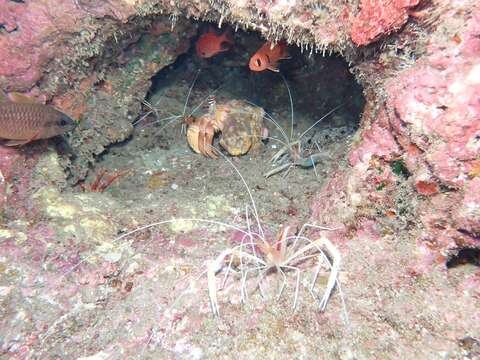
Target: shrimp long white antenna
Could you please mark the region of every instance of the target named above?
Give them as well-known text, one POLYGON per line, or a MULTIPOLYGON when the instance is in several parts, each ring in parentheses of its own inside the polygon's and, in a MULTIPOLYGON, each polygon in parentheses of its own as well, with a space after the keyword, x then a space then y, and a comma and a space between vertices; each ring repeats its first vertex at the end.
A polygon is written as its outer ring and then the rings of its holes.
POLYGON ((144 120, 150 115, 154 113, 155 113, 156 116, 158 116, 158 114, 155 108, 148 100, 144 99, 140 102, 145 106, 149 109, 149 110, 136 121, 132 123, 132 126, 136 127, 135 126, 144 120))
MULTIPOLYGON (((277 120, 274 119, 273 116, 264 110, 265 116, 264 114, 264 118, 273 123, 274 125, 279 131, 285 139, 286 143, 288 143, 290 142, 288 137, 284 130, 280 125, 277 120)), ((248 100, 245 100, 245 102, 253 106, 260 107, 260 106, 253 102, 248 100)))
POLYGON ((132 123, 133 128, 134 127, 139 123, 146 119, 148 116, 152 114, 152 111, 149 111, 147 112, 143 115, 136 121, 132 123))
POLYGON ((207 144, 206 145, 214 150, 226 160, 232 167, 238 175, 243 183, 246 189, 251 201, 253 213, 255 217, 257 223, 259 234, 262 240, 265 241, 265 238, 263 229, 261 225, 256 205, 251 191, 246 181, 241 173, 231 160, 215 147, 211 145, 207 144))
POLYGON ((186 99, 184 104, 183 113, 182 111, 182 116, 185 115, 188 104, 189 98, 191 94, 193 88, 199 75, 201 71, 201 69, 198 69, 194 78, 189 88, 186 99))
MULTIPOLYGON (((161 133, 163 129, 164 129, 168 126, 174 123, 180 118, 182 117, 180 116, 176 116, 178 117, 173 117, 169 118, 170 120, 165 123, 158 131, 158 133, 161 133)), ((166 120, 165 118, 164 120, 166 120)))
POLYGON ((278 121, 274 119, 272 115, 266 112, 265 112, 264 118, 266 119, 274 124, 281 133, 287 143, 290 143, 290 140, 286 133, 278 122, 278 121))
POLYGON ((324 115, 318 120, 314 123, 306 130, 300 135, 298 139, 300 140, 302 137, 312 129, 320 122, 337 110, 347 104, 346 103, 346 102, 335 107, 324 115))
MULTIPOLYGON (((166 124, 159 129, 159 131, 163 130, 166 127, 174 123, 179 119, 185 118, 185 114, 181 114, 183 115, 175 115, 155 121, 145 126, 144 128, 150 126, 151 126, 161 121, 165 121, 168 120, 166 124)), ((220 87, 219 87, 204 98, 201 103, 194 108, 187 117, 188 117, 194 114, 198 108, 200 108, 214 93, 220 89, 220 87)))
MULTIPOLYGON (((196 222, 209 224, 221 226, 235 230, 240 232, 248 236, 261 236, 259 234, 248 232, 237 226, 219 221, 197 218, 177 218, 175 219, 170 219, 148 224, 125 233, 119 236, 112 241, 111 244, 117 243, 119 241, 138 232, 162 225, 171 224, 178 222, 196 222)), ((60 276, 62 278, 70 274, 77 269, 80 265, 84 263, 94 256, 94 253, 81 260, 60 276)))
MULTIPOLYGON (((147 100, 142 100, 142 104, 148 107, 150 110, 139 119, 132 124, 134 126, 138 125, 141 122, 151 114, 153 113, 157 116, 157 120, 144 127, 148 127, 160 122, 167 120, 175 119, 176 120, 182 118, 185 114, 187 110, 189 99, 191 95, 194 86, 196 82, 201 71, 201 69, 198 69, 191 84, 190 84, 186 99, 184 103, 183 110, 180 115, 176 115, 170 114, 170 116, 158 120, 158 109, 147 100)), ((192 112, 190 115, 194 114, 192 112)))
POLYGON ((290 139, 293 139, 293 135, 294 119, 294 111, 293 100, 290 88, 286 79, 282 73, 280 71, 279 74, 283 80, 286 86, 288 92, 290 104, 291 114, 291 126, 290 139))
MULTIPOLYGON (((159 119, 158 119, 141 127, 140 129, 143 129, 151 127, 155 125, 156 124, 166 121, 167 123, 167 125, 173 122, 174 122, 180 118, 182 117, 178 115, 172 115, 167 117, 159 119)), ((138 124, 139 120, 138 122, 135 124, 138 124)))

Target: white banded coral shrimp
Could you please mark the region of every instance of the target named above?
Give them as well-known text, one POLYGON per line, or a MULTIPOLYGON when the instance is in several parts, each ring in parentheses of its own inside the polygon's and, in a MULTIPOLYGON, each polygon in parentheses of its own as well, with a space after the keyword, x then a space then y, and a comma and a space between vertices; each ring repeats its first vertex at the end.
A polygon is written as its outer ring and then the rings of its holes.
MULTIPOLYGON (((305 130, 300 135, 294 136, 294 128, 295 124, 294 113, 294 106, 292 93, 286 78, 282 73, 278 73, 285 85, 288 95, 290 107, 290 134, 288 135, 284 128, 280 125, 280 121, 271 114, 265 111, 264 118, 274 125, 274 129, 280 134, 280 138, 272 135, 263 137, 280 144, 280 149, 274 153, 270 160, 271 165, 275 167, 264 174, 265 179, 277 174, 283 172, 285 177, 289 174, 290 170, 295 167, 299 167, 305 169, 312 168, 317 176, 316 164, 322 161, 325 156, 317 143, 310 144, 305 136, 324 120, 348 103, 348 101, 334 107, 328 111, 305 130)), ((256 103, 250 102, 253 106, 256 103)))
POLYGON ((263 297, 263 284, 271 274, 275 273, 281 277, 281 283, 277 290, 277 299, 281 298, 289 282, 287 274, 293 273, 294 280, 292 310, 296 309, 298 304, 300 291, 301 279, 306 269, 301 266, 311 260, 316 260, 308 291, 317 302, 321 311, 325 310, 333 290, 337 285, 341 297, 345 319, 348 318, 338 278, 341 258, 340 253, 326 235, 321 235, 313 241, 304 234, 309 229, 320 230, 324 232, 333 231, 338 229, 307 223, 303 224, 299 231, 294 231, 290 225, 281 226, 276 239, 270 239, 265 231, 255 202, 251 191, 244 177, 230 159, 223 155, 224 160, 229 163, 241 180, 250 198, 250 204, 245 207, 246 231, 242 231, 242 236, 239 244, 225 250, 213 260, 209 261, 207 266, 208 288, 211 308, 214 314, 218 315, 220 310, 217 293, 216 275, 224 270, 224 276, 220 289, 224 288, 229 276, 234 272, 240 277, 240 284, 241 301, 245 303, 248 299, 249 292, 258 290, 263 297), (326 287, 320 299, 316 293, 317 279, 321 269, 327 270, 329 274, 326 287), (253 288, 248 282, 253 279, 253 288))

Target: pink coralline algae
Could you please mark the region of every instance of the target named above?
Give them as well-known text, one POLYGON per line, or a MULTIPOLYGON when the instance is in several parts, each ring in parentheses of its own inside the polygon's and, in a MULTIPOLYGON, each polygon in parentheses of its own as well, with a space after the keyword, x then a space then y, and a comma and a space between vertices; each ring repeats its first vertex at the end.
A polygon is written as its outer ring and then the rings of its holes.
POLYGON ((362 146, 352 150, 349 156, 350 163, 354 166, 361 162, 368 161, 373 156, 389 161, 390 161, 400 154, 400 149, 391 131, 387 111, 383 105, 378 112, 374 112, 371 108, 373 103, 367 105, 364 112, 364 116, 367 118, 374 118, 375 120, 370 126, 366 126, 361 132, 362 142, 362 146))
POLYGON ((31 178, 31 174, 34 167, 38 160, 41 147, 41 145, 36 146, 37 153, 27 157, 20 149, 6 147, 0 145, 0 214, 5 214, 13 211, 15 217, 24 215, 28 212, 26 200, 30 196, 29 189, 31 178))
POLYGON ((368 45, 383 35, 388 34, 401 28, 407 21, 409 16, 408 11, 411 7, 417 6, 420 0, 362 0, 360 6, 360 12, 353 21, 351 32, 351 40, 357 45, 368 45))
MULTIPOLYGON (((480 67, 477 56, 480 52, 480 14, 478 7, 456 34, 431 43, 428 49, 430 55, 413 68, 405 72, 386 86, 390 94, 388 102, 394 110, 393 121, 402 124, 396 129, 397 135, 422 151, 421 160, 411 161, 419 166, 412 169, 416 174, 423 173, 424 177, 417 182, 417 190, 419 184, 438 183, 451 190, 439 195, 435 202, 429 205, 424 218, 425 224, 434 236, 429 240, 437 243, 440 248, 444 248, 439 239, 450 247, 479 246, 478 235, 480 231, 480 200, 472 194, 480 194, 480 181, 474 169, 480 155, 480 67), (439 208, 456 209, 445 212, 442 222, 439 218, 439 208), (424 168, 429 169, 430 174, 425 175, 424 168)), ((407 159, 410 154, 407 150, 407 159)))
POLYGON ((121 20, 125 20, 135 10, 130 6, 123 4, 117 8, 113 8, 109 1, 92 7, 77 6, 75 1, 68 2, 64 1, 56 2, 41 1, 37 2, 24 2, 2 1, 0 5, 0 29, 6 29, 4 33, 0 32, 0 84, 10 87, 2 90, 28 91, 41 79, 43 68, 56 57, 62 56, 73 55, 73 49, 67 43, 66 38, 75 31, 80 31, 82 27, 81 19, 89 15, 101 17, 108 15, 121 20))
MULTIPOLYGON (((412 176, 410 180, 412 188, 419 196, 417 211, 424 228, 418 239, 418 244, 427 258, 432 259, 431 263, 442 263, 449 251, 466 247, 479 248, 480 220, 480 165, 480 65, 477 58, 480 53, 480 7, 474 6, 465 20, 460 23, 453 20, 454 12, 445 14, 445 21, 428 43, 426 55, 413 66, 385 82, 386 101, 374 112, 368 104, 364 113, 364 125, 361 131, 362 140, 350 153, 350 163, 355 167, 350 176, 369 179, 361 174, 370 170, 374 159, 390 162, 398 158, 402 159, 412 176)), ((369 36, 357 41, 361 43, 374 37, 369 36)), ((402 9, 415 3, 402 4, 402 9)))

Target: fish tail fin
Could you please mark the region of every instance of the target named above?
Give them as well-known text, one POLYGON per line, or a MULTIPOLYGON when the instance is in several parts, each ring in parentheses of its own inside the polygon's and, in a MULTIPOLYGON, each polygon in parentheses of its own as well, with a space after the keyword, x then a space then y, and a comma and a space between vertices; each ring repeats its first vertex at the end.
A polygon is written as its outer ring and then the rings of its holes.
POLYGON ((279 72, 278 66, 275 64, 273 64, 269 66, 268 65, 267 69, 274 72, 279 72))

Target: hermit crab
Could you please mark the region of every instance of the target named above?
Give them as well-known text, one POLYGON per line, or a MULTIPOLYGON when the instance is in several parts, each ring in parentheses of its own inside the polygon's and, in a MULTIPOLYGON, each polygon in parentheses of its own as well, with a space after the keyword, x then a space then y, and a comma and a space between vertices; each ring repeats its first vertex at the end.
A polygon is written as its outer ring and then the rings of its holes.
POLYGON ((262 108, 248 103, 242 100, 232 100, 222 104, 217 104, 213 97, 209 99, 209 112, 197 118, 191 117, 188 122, 187 137, 188 144, 195 152, 214 159, 218 156, 217 151, 213 146, 214 137, 216 133, 221 133, 219 142, 220 146, 233 156, 238 156, 243 155, 252 150, 258 149, 261 141, 263 118, 265 113, 262 108))

